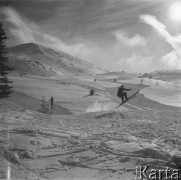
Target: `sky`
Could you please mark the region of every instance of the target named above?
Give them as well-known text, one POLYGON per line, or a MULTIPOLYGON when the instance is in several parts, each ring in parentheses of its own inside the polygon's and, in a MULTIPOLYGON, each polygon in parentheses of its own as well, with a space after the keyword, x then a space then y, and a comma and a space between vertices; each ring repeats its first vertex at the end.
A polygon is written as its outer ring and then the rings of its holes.
POLYGON ((19 44, 33 42, 58 50, 68 53, 110 71, 120 71, 144 73, 162 69, 181 69, 181 23, 173 21, 169 15, 169 9, 175 0, 33 0, 29 1, 21 0, 11 0, 11 5, 4 7, 0 4, 0 17, 6 22, 6 26, 9 38, 8 42, 8 46, 13 46, 19 44))

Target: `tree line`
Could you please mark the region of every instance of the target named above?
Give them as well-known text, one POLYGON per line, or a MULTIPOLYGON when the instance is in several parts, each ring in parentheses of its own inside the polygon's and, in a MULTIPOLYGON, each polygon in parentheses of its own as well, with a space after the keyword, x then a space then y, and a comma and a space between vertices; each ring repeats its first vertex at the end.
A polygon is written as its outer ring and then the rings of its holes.
POLYGON ((12 68, 11 68, 7 65, 8 57, 8 52, 6 50, 6 40, 8 39, 6 34, 5 29, 3 25, 3 22, 0 22, 0 99, 9 97, 11 95, 12 91, 12 86, 9 85, 13 82, 8 79, 8 74, 11 70, 12 72, 12 68))

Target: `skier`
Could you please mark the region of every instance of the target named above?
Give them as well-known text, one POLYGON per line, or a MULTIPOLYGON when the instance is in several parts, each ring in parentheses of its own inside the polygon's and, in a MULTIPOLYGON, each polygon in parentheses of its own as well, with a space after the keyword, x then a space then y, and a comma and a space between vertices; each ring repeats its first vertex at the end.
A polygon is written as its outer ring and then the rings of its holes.
POLYGON ((95 90, 93 89, 91 89, 89 95, 92 96, 95 94, 95 90))
POLYGON ((50 109, 53 109, 54 101, 53 95, 52 97, 51 95, 50 102, 50 109))
POLYGON ((122 98, 122 102, 123 102, 127 101, 128 97, 127 98, 127 93, 123 91, 129 91, 133 89, 127 89, 123 87, 125 86, 121 85, 118 89, 118 91, 117 96, 122 98))
POLYGON ((143 83, 143 79, 140 80, 141 84, 143 83))

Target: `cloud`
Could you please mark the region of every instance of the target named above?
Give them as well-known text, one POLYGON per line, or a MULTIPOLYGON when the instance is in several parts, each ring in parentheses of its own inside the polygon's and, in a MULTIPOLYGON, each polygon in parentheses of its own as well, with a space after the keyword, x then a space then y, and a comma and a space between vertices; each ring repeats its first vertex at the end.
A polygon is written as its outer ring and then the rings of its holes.
POLYGON ((40 44, 54 49, 62 51, 81 58, 85 58, 91 56, 96 51, 96 47, 87 47, 85 44, 81 43, 70 45, 65 44, 61 39, 52 36, 43 32, 38 25, 20 16, 20 15, 15 9, 9 8, 4 8, 2 12, 5 16, 6 19, 11 25, 9 29, 11 35, 20 43, 27 43, 32 42, 40 44))
POLYGON ((171 52, 165 55, 161 58, 161 63, 162 63, 164 68, 169 69, 181 69, 181 63, 179 58, 178 57, 176 52, 174 51, 171 52))
POLYGON ((135 54, 132 54, 129 58, 125 59, 121 59, 115 63, 117 63, 117 66, 121 66, 120 67, 124 66, 126 68, 123 70, 127 71, 136 72, 146 72, 154 70, 154 67, 153 62, 154 56, 152 56, 146 57, 135 54))
POLYGON ((38 28, 33 23, 25 21, 14 9, 9 8, 5 8, 1 10, 5 16, 6 20, 12 25, 9 29, 11 35, 12 35, 20 42, 18 43, 23 43, 34 42, 35 40, 34 36, 34 32, 37 32, 38 30, 38 28))
POLYGON ((173 50, 173 51, 163 56, 161 59, 162 62, 166 63, 166 66, 169 68, 173 68, 173 67, 177 68, 181 68, 181 35, 172 36, 166 29, 166 26, 157 20, 157 18, 153 16, 149 15, 145 14, 147 15, 141 15, 140 18, 141 22, 142 22, 149 25, 158 32, 161 36, 163 38, 172 46, 173 50))
POLYGON ((152 28, 153 26, 153 29, 157 30, 158 33, 168 42, 173 46, 174 46, 173 40, 171 35, 166 31, 166 26, 157 20, 156 17, 149 15, 145 14, 147 15, 141 15, 140 17, 140 21, 151 26, 152 28))
POLYGON ((129 38, 127 34, 122 32, 123 31, 117 31, 113 32, 113 34, 118 41, 119 42, 123 45, 126 46, 131 47, 140 46, 144 46, 146 45, 146 41, 145 38, 138 34, 134 35, 133 37, 129 38))

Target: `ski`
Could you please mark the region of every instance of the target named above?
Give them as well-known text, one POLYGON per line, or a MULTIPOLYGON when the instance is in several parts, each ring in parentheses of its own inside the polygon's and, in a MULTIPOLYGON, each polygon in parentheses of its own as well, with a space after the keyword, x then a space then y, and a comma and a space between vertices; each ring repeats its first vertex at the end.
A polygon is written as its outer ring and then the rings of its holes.
POLYGON ((140 92, 138 91, 136 92, 130 96, 127 100, 123 102, 116 107, 117 108, 121 106, 125 103, 129 101, 129 100, 134 98, 135 96, 136 98, 136 94, 140 92))

